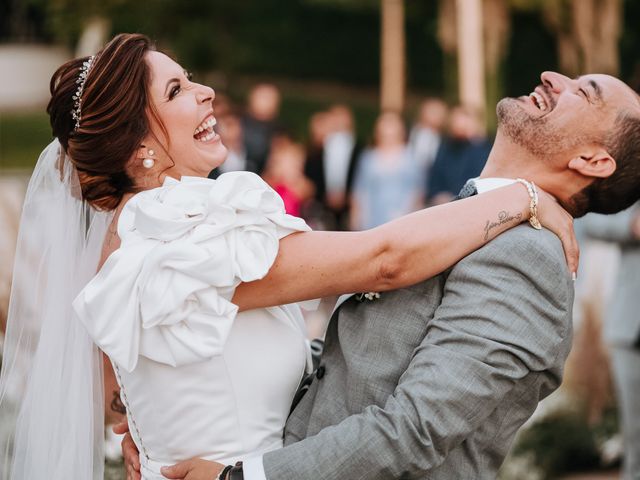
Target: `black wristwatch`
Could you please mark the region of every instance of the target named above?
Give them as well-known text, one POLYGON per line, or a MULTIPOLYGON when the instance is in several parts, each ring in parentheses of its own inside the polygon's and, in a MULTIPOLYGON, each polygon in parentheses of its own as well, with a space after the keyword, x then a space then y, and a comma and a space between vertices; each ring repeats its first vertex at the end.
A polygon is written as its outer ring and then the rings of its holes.
POLYGON ((228 477, 227 475, 227 480, 244 480, 243 467, 243 463, 241 462, 237 462, 235 466, 229 470, 228 477))
POLYGON ((226 465, 220 473, 216 478, 216 480, 227 480, 227 476, 228 472, 234 467, 231 465, 226 465))

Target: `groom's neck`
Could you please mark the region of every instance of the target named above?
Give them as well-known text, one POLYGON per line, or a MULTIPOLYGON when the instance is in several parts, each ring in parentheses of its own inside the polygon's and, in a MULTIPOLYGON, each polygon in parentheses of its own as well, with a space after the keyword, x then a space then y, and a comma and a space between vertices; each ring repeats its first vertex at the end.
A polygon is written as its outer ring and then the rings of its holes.
POLYGON ((488 178, 492 177, 507 178, 522 178, 539 183, 543 181, 545 174, 544 161, 541 159, 533 158, 528 154, 524 153, 521 148, 509 148, 511 145, 495 144, 490 153, 484 168, 480 174, 480 178, 488 178))
POLYGON ((522 178, 533 182, 542 189, 556 198, 568 211, 572 211, 572 198, 583 187, 578 174, 567 168, 563 168, 561 162, 556 165, 549 159, 536 157, 519 147, 512 144, 496 143, 490 153, 488 160, 479 178, 522 178))

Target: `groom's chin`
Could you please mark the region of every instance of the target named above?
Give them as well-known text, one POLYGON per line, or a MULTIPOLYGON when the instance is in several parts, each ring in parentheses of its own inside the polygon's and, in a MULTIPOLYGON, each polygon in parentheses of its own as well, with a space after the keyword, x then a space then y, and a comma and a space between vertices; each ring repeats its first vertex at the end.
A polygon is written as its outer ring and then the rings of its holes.
POLYGON ((505 97, 499 101, 496 107, 496 113, 499 126, 503 124, 508 124, 513 118, 515 113, 515 109, 519 107, 517 104, 518 100, 514 98, 509 97, 505 97))

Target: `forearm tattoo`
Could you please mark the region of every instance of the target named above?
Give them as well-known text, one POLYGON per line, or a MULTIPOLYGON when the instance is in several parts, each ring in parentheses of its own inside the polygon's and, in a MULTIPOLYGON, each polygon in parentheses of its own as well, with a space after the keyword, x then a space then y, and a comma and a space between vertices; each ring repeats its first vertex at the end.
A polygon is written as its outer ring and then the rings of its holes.
POLYGON ((503 225, 511 223, 516 224, 521 223, 522 219, 522 213, 512 214, 507 211, 499 211, 497 220, 487 220, 484 230, 484 242, 488 241, 492 236, 492 231, 497 229, 503 225))

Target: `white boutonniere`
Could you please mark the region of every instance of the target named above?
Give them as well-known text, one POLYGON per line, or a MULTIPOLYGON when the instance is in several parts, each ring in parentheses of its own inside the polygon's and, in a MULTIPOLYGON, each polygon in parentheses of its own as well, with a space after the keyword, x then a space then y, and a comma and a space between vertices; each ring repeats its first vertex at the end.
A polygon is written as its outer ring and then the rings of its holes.
POLYGON ((380 298, 380 296, 381 296, 379 292, 362 292, 364 293, 359 293, 355 295, 355 297, 357 301, 362 302, 366 300, 371 301, 373 301, 380 298))

